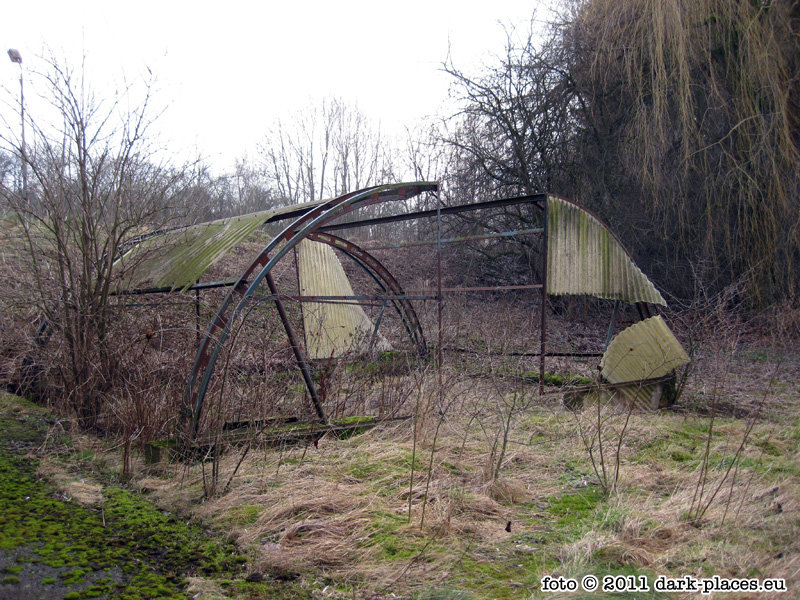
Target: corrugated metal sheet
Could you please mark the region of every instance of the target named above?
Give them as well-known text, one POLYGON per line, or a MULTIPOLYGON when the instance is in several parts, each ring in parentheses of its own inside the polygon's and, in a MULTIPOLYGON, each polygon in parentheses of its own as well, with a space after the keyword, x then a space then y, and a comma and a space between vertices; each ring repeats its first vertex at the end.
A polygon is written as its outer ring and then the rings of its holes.
POLYGON ((621 383, 661 377, 668 374, 675 369, 688 363, 690 359, 661 316, 655 316, 637 323, 625 329, 613 338, 600 362, 602 376, 611 383, 621 383))
POLYGON ((637 323, 625 329, 613 338, 601 360, 601 374, 606 381, 612 384, 629 384, 627 385, 605 386, 580 394, 580 398, 584 406, 597 403, 618 405, 626 410, 630 407, 636 410, 646 411, 659 409, 664 384, 660 382, 644 381, 659 378, 669 374, 675 369, 689 362, 688 356, 661 316, 655 316, 637 323))
POLYGON ((185 289, 192 285, 213 265, 260 226, 269 221, 284 214, 315 207, 320 201, 297 205, 293 205, 199 224, 171 231, 148 238, 127 252, 115 263, 115 268, 126 273, 119 289, 128 290, 146 287, 169 287, 175 290, 185 289))
MULTIPOLYGON (((307 302, 302 306, 308 356, 313 359, 322 359, 341 356, 349 352, 361 353, 367 350, 373 335, 374 325, 361 307, 350 303, 320 302, 307 302)), ((354 296, 352 287, 338 258, 331 247, 325 244, 304 239, 298 246, 298 265, 301 295, 318 296, 354 296)), ((381 351, 390 350, 391 346, 379 333, 373 347, 381 351)))
POLYGON ((599 403, 603 405, 613 405, 627 411, 631 406, 633 410, 646 412, 658 409, 662 393, 662 383, 645 383, 643 384, 632 384, 628 386, 617 388, 602 387, 580 394, 580 400, 584 408, 599 403))
POLYGON ((587 295, 630 302, 643 302, 666 305, 665 300, 650 281, 633 262, 625 250, 609 230, 593 216, 575 204, 554 196, 549 196, 547 206, 547 293, 555 295, 587 295))

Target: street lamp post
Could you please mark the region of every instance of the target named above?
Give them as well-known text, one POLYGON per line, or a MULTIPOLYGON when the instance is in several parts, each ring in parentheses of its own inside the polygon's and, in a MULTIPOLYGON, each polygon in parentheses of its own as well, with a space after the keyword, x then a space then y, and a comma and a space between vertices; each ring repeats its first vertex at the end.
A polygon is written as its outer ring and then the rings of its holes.
POLYGON ((9 59, 14 63, 19 64, 20 70, 20 102, 21 124, 21 145, 20 154, 22 170, 22 184, 23 200, 26 205, 28 200, 27 189, 27 163, 25 139, 25 125, 24 102, 23 71, 21 53, 16 49, 12 48, 8 50, 9 59))

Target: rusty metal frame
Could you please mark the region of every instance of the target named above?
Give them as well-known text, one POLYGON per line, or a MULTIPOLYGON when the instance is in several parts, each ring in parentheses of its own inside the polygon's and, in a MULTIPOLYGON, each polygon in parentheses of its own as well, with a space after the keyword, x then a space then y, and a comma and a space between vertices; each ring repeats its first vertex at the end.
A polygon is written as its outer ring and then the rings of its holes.
POLYGON ((417 314, 401 286, 381 262, 365 250, 353 243, 340 237, 327 233, 313 232, 306 237, 310 240, 325 243, 343 252, 366 271, 380 287, 384 293, 391 294, 389 298, 402 321, 408 335, 412 343, 416 348, 419 355, 424 356, 428 353, 423 332, 417 314))
POLYGON ((402 214, 327 225, 320 227, 319 231, 325 232, 329 231, 363 227, 427 218, 433 218, 466 212, 527 204, 532 204, 541 210, 546 210, 547 193, 538 193, 475 203, 451 206, 441 206, 437 209, 422 210, 402 214))
MULTIPOLYGON (((358 208, 391 200, 407 199, 421 193, 438 191, 438 183, 419 182, 410 184, 396 184, 377 186, 338 197, 316 206, 304 213, 270 241, 245 270, 225 297, 212 320, 198 349, 185 391, 182 412, 188 436, 193 437, 197 434, 205 395, 217 361, 234 322, 243 312, 248 300, 266 277, 271 292, 276 298, 276 305, 281 309, 277 292, 270 272, 286 253, 304 239, 332 221, 358 208)), ((305 358, 287 319, 282 314, 281 318, 316 411, 322 422, 328 422, 323 411, 305 358)))
MULTIPOLYGON (((550 196, 576 206, 596 220, 613 238, 633 263, 633 258, 614 232, 596 215, 568 199, 550 194, 533 194, 456 206, 444 206, 438 194, 439 183, 417 182, 375 186, 354 192, 323 202, 305 205, 269 218, 265 223, 294 219, 260 251, 236 281, 197 282, 184 290, 195 290, 195 316, 199 321, 200 291, 225 287, 230 288, 211 321, 198 347, 185 390, 181 411, 184 435, 195 437, 199 428, 204 398, 218 358, 237 318, 245 318, 244 310, 250 300, 267 299, 275 304, 316 413, 322 423, 327 425, 328 421, 319 399, 307 359, 285 311, 284 299, 320 302, 315 296, 281 296, 271 273, 274 266, 303 239, 324 243, 342 252, 362 268, 377 284, 383 293, 371 296, 330 297, 330 301, 353 301, 361 303, 372 297, 381 301, 381 318, 387 304, 391 302, 418 354, 426 355, 428 351, 420 321, 410 300, 436 300, 438 329, 437 366, 439 373, 441 402, 441 369, 443 360, 442 305, 444 293, 533 289, 541 290, 540 340, 538 353, 517 353, 526 356, 538 356, 540 360, 539 393, 543 395, 547 356, 600 356, 594 353, 547 352, 546 319, 548 291, 548 207, 550 196), (478 239, 505 238, 531 234, 542 235, 542 280, 540 284, 462 288, 442 288, 441 245, 478 239), (329 232, 426 218, 436 218, 436 240, 387 245, 374 248, 387 250, 409 246, 435 245, 437 249, 437 285, 435 290, 422 290, 423 295, 411 296, 414 290, 405 291, 384 265, 366 249, 329 232), (500 232, 487 235, 442 239, 442 216, 517 205, 532 205, 544 212, 544 227, 500 232), (388 201, 408 199, 425 192, 436 194, 436 208, 408 212, 391 216, 343 222, 337 220, 359 208, 388 201), (254 296, 255 290, 265 279, 270 296, 254 296)), ((111 292, 117 296, 175 292, 172 286, 111 292)), ((639 301, 634 303, 642 321, 659 312, 657 306, 639 301)), ((41 345, 46 344, 53 326, 45 321, 39 328, 36 341, 41 345)), ((607 346, 613 333, 619 301, 616 299, 606 341, 607 346)), ((165 232, 157 232, 135 240, 140 241, 165 232)), ((380 318, 374 327, 377 334, 380 318)))
POLYGON ((545 212, 543 233, 542 254, 542 277, 540 327, 540 358, 539 381, 539 393, 541 396, 544 392, 546 358, 546 316, 547 294, 548 237, 547 216, 547 205, 545 205, 544 213, 545 212))

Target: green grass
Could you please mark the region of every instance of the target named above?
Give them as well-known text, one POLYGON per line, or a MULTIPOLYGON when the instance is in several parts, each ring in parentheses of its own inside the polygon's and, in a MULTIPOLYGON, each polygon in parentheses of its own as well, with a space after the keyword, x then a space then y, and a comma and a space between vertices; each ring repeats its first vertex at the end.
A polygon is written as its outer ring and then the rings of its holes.
POLYGON ((411 535, 404 529, 408 524, 407 516, 382 512, 377 514, 372 523, 372 530, 368 538, 362 543, 366 547, 372 547, 380 549, 383 560, 396 561, 409 559, 419 554, 425 549, 431 549, 427 539, 411 535))
POLYGON ((426 588, 411 595, 411 600, 474 600, 475 597, 470 593, 465 591, 448 587, 437 587, 435 588, 426 588))
MULTIPOLYGON (((666 433, 640 446, 638 454, 634 459, 640 461, 654 460, 668 464, 672 463, 681 468, 690 471, 696 470, 704 460, 709 429, 708 419, 697 419, 683 423, 677 427, 669 427, 666 433)), ((774 437, 768 438, 764 435, 751 435, 744 450, 737 459, 739 467, 772 478, 780 479, 787 476, 800 477, 800 466, 789 449, 795 442, 786 438, 785 433, 778 432, 774 437)), ((743 435, 739 432, 732 433, 725 430, 728 425, 741 423, 731 419, 718 419, 711 435, 711 442, 708 460, 709 468, 713 470, 724 470, 733 464, 734 456, 743 435)))
POLYGON ((566 532, 574 532, 585 525, 587 521, 591 519, 599 505, 605 500, 605 494, 598 487, 589 487, 577 492, 568 493, 550 499, 548 509, 550 513, 556 517, 556 524, 566 532))
POLYGON ((235 526, 246 526, 255 523, 262 510, 262 506, 252 505, 242 505, 230 509, 226 515, 226 521, 235 526))

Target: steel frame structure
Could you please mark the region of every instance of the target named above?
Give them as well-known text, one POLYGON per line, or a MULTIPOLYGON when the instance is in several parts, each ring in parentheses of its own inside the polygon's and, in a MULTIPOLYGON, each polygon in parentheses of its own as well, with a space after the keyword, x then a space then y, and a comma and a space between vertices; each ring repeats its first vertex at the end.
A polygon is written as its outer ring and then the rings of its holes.
MULTIPOLYGON (((547 215, 549 194, 533 194, 456 206, 443 206, 438 195, 439 184, 434 182, 416 182, 377 186, 354 192, 320 203, 284 213, 266 222, 294 219, 260 251, 235 281, 199 282, 185 290, 195 290, 198 312, 200 291, 226 287, 230 289, 220 304, 199 343, 182 402, 182 434, 187 441, 197 437, 205 396, 217 362, 235 321, 245 317, 245 308, 250 300, 268 300, 274 303, 317 416, 323 424, 328 424, 311 372, 310 363, 286 313, 283 300, 356 302, 378 301, 383 309, 390 303, 399 316, 413 348, 421 356, 429 352, 421 325, 410 300, 435 300, 438 304, 438 366, 441 377, 442 355, 442 298, 444 293, 517 289, 539 289, 541 296, 539 352, 525 354, 539 357, 539 393, 543 395, 547 356, 598 356, 593 353, 547 353, 546 305, 548 294, 548 240, 547 215), (512 237, 518 235, 542 235, 541 283, 529 285, 459 288, 442 288, 441 257, 443 244, 495 237, 512 237), (281 295, 271 273, 276 264, 303 239, 324 243, 342 252, 362 268, 380 288, 380 293, 369 296, 318 297, 281 295), (405 291, 384 265, 367 250, 333 233, 345 230, 436 217, 436 240, 387 246, 383 249, 429 244, 437 247, 437 285, 435 290, 405 291), (502 232, 488 236, 471 236, 447 239, 442 238, 442 216, 514 206, 531 205, 544 212, 544 227, 502 232), (341 223, 340 218, 360 208, 385 202, 408 199, 423 193, 433 193, 437 208, 341 223), (270 294, 257 296, 256 291, 264 281, 270 294)), ((159 287, 124 291, 119 294, 171 293, 172 288, 159 287)), ((651 316, 651 310, 647 302, 636 302, 641 319, 651 316)), ((589 213, 614 238, 631 261, 630 254, 603 222, 589 213)), ((618 305, 616 301, 606 344, 613 332, 618 305)), ((380 326, 380 316, 374 331, 380 326)))
MULTIPOLYGON (((438 183, 397 184, 374 187, 344 195, 317 206, 300 216, 265 246, 233 285, 214 316, 200 345, 188 380, 182 409, 184 422, 188 424, 185 434, 191 438, 197 435, 205 395, 218 358, 234 322, 242 313, 248 301, 262 281, 266 280, 315 410, 320 420, 327 424, 327 418, 323 410, 306 358, 288 319, 271 273, 276 264, 302 240, 320 233, 322 227, 358 208, 392 200, 403 200, 427 192, 438 192, 438 183)), ((321 235, 318 240, 339 247, 355 259, 387 290, 392 290, 403 296, 402 289, 383 266, 366 252, 338 237, 321 235)), ((412 306, 406 301, 398 300, 393 303, 403 319, 412 340, 424 351, 424 339, 412 306)))

